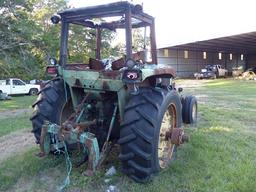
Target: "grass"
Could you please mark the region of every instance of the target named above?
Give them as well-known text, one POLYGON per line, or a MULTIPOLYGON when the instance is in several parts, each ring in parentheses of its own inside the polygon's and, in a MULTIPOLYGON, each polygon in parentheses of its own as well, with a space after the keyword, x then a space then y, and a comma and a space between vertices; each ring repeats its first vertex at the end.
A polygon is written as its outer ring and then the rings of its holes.
MULTIPOLYGON (((104 182, 105 177, 104 175, 105 169, 109 167, 113 164, 120 171, 120 165, 116 154, 112 154, 109 158, 109 164, 106 165, 91 178, 85 177, 81 174, 85 169, 85 165, 79 168, 74 168, 71 174, 71 184, 66 191, 105 191, 110 184, 116 185, 119 191, 146 191, 150 192, 156 191, 163 192, 167 191, 180 192, 210 192, 214 191, 219 192, 240 192, 255 191, 256 187, 255 177, 256 179, 256 139, 255 141, 256 131, 255 124, 256 100, 255 96, 256 90, 256 85, 255 81, 237 81, 224 79, 220 80, 208 80, 198 81, 201 85, 197 87, 183 88, 186 94, 193 94, 197 96, 199 101, 199 121, 196 127, 186 127, 186 131, 190 134, 190 142, 183 145, 179 148, 175 159, 169 168, 163 171, 156 176, 153 181, 147 184, 138 184, 119 172, 112 179, 109 185, 104 182)), ((15 191, 17 189, 27 191, 54 191, 56 187, 61 185, 65 175, 65 165, 64 158, 51 156, 39 160, 35 155, 37 149, 33 149, 23 154, 11 158, 0 165, 0 191, 9 190, 15 191)), ((181 81, 177 83, 183 84, 188 81, 181 81)))
POLYGON ((14 118, 9 118, 1 119, 0 128, 0 136, 6 135, 12 132, 23 129, 31 129, 31 121, 29 120, 30 114, 26 114, 26 115, 19 116, 14 118))
POLYGON ((37 96, 13 96, 11 100, 6 100, 0 101, 0 114, 1 116, 1 111, 7 110, 18 109, 30 108, 32 104, 36 99, 37 96))
POLYGON ((16 96, 12 97, 12 100, 8 100, 0 101, 0 136, 2 136, 18 130, 24 129, 31 128, 31 122, 29 119, 30 115, 31 117, 31 112, 28 110, 24 110, 22 109, 27 109, 31 108, 32 103, 36 100, 36 96, 16 96), (15 113, 15 110, 22 110, 22 111, 15 113))
MULTIPOLYGON (((36 152, 37 154, 38 149, 33 148, 23 154, 18 155, 9 159, 0 165, 0 191, 4 191, 12 187, 17 181, 21 182, 21 186, 23 181, 19 181, 19 179, 24 180, 29 179, 31 183, 36 182, 38 183, 38 181, 32 179, 31 176, 34 175, 38 175, 37 178, 39 180, 41 172, 55 168, 61 168, 62 163, 60 162, 63 162, 63 158, 56 158, 52 156, 48 158, 43 159, 43 160, 35 156, 36 152)), ((34 189, 30 189, 27 191, 34 191, 34 189)), ((58 180, 58 177, 53 179, 58 180)))

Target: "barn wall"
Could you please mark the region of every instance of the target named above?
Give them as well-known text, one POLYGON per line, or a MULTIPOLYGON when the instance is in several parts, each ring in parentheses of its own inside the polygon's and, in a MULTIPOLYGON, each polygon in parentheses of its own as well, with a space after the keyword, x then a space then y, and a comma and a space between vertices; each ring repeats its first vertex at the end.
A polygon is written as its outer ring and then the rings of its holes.
POLYGON ((220 61, 219 57, 219 53, 215 52, 206 52, 206 57, 204 60, 202 51, 186 50, 187 51, 188 51, 186 56, 188 56, 186 59, 185 56, 184 50, 180 50, 168 48, 169 49, 159 49, 158 52, 158 63, 165 64, 169 65, 175 68, 179 77, 193 77, 194 72, 198 72, 208 64, 220 64, 224 67, 227 68, 230 73, 231 73, 232 69, 232 67, 237 66, 241 66, 241 65, 245 67, 245 55, 243 60, 241 60, 241 58, 240 54, 232 54, 232 60, 230 60, 230 54, 226 54, 222 53, 222 58, 220 61))
POLYGON ((247 68, 256 67, 256 55, 248 55, 246 58, 247 68))

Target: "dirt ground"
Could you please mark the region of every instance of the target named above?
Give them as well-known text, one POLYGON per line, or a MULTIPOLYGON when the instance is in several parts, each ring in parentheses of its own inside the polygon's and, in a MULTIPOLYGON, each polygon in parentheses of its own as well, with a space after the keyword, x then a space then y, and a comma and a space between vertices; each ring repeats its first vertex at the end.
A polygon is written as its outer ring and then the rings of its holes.
MULTIPOLYGON (((15 154, 21 153, 26 151, 30 148, 36 145, 35 140, 33 135, 30 131, 30 129, 22 129, 24 130, 17 131, 7 135, 0 137, 0 163, 12 156, 17 155, 15 154)), ((32 109, 28 108, 26 109, 17 109, 1 111, 0 114, 0 120, 3 119, 11 117, 13 118, 16 117, 26 114, 31 114, 32 109)))
POLYGON ((28 113, 30 114, 32 109, 28 108, 26 109, 18 109, 10 110, 0 111, 0 120, 3 119, 11 117, 14 118, 12 117, 17 117, 22 115, 23 114, 28 114, 28 113))
POLYGON ((0 163, 12 156, 17 155, 15 154, 21 153, 26 151, 30 148, 36 145, 35 142, 34 136, 33 135, 28 128, 25 130, 18 131, 7 135, 0 137, 0 163))

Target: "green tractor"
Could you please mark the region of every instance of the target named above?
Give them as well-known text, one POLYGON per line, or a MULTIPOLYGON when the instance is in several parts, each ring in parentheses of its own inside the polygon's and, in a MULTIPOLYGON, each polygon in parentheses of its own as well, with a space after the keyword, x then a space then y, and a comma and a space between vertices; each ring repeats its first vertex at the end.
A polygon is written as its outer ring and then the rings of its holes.
POLYGON ((40 92, 37 101, 33 104, 34 112, 31 118, 35 137, 41 149, 41 157, 51 152, 65 148, 69 150, 76 148, 85 152, 88 158, 88 167, 85 174, 92 175, 106 157, 112 146, 117 144, 121 145, 119 158, 122 164, 122 171, 138 182, 146 182, 153 175, 169 165, 177 146, 181 144, 188 139, 184 133, 181 123, 194 124, 197 118, 197 102, 194 96, 183 97, 180 93, 182 89, 176 89, 174 81, 176 71, 170 66, 157 64, 154 18, 143 12, 142 6, 122 1, 110 4, 67 10, 54 15, 51 19, 54 24, 61 23, 60 57, 58 62, 54 59, 50 59, 51 64, 47 68, 47 73, 55 76, 40 92), (69 63, 69 39, 73 34, 71 28, 76 25, 95 30, 95 58, 90 58, 88 63, 69 63), (102 44, 101 35, 103 30, 115 31, 122 28, 125 32, 125 57, 109 62, 107 68, 101 57, 102 44), (149 29, 150 51, 144 51, 133 53, 132 36, 132 29, 145 28, 149 29))

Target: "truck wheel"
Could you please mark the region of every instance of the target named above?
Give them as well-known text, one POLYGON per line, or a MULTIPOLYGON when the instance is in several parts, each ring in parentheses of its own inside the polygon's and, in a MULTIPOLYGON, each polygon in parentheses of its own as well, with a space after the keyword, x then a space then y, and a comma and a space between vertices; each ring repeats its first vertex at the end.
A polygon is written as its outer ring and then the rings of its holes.
POLYGON ((195 97, 193 96, 188 96, 182 99, 182 118, 184 123, 188 124, 192 124, 196 123, 197 119, 197 101, 195 97))
POLYGON ((119 156, 123 167, 123 172, 129 175, 130 177, 139 182, 147 182, 151 177, 153 173, 155 173, 168 166, 172 158, 175 151, 175 145, 171 144, 170 139, 166 138, 167 131, 171 131, 173 128, 181 126, 181 101, 176 91, 168 91, 165 89, 147 88, 140 89, 139 94, 132 97, 125 108, 124 116, 124 120, 121 126, 119 143, 121 146, 121 152, 119 156))
POLYGON ((36 95, 38 93, 38 89, 34 88, 32 88, 31 90, 30 88, 29 95, 36 95))
MULTIPOLYGON (((37 100, 32 106, 34 109, 33 115, 30 119, 32 122, 33 129, 32 130, 36 139, 36 142, 39 143, 41 133, 41 129, 45 119, 53 123, 59 124, 62 122, 73 112, 71 102, 66 102, 66 98, 65 93, 64 84, 62 79, 58 78, 59 79, 54 79, 49 82, 39 93, 37 100)), ((67 95, 67 101, 70 101, 70 96, 68 92, 67 95)))

